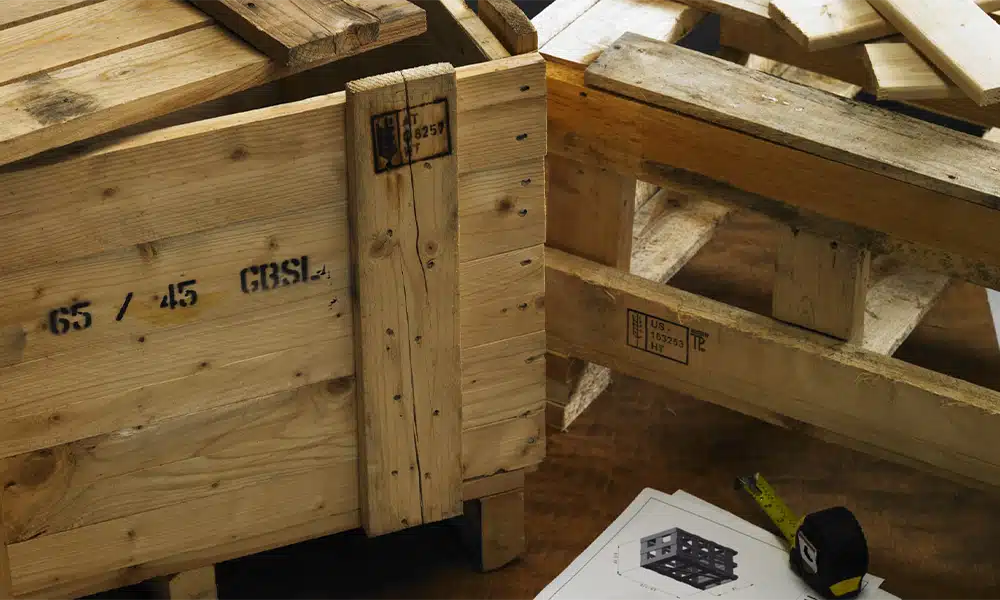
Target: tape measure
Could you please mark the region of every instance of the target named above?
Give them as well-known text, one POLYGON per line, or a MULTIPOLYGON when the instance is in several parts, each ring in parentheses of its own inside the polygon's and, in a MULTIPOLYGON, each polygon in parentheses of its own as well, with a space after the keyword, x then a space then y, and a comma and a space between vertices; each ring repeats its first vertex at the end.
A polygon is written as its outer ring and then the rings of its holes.
POLYGON ((828 599, 847 599, 857 597, 861 592, 863 579, 869 569, 869 554, 866 539, 859 523, 851 511, 844 507, 836 507, 809 514, 799 520, 761 475, 756 474, 750 477, 742 477, 737 480, 737 488, 742 488, 750 494, 779 530, 789 545, 791 569, 813 590, 828 599))

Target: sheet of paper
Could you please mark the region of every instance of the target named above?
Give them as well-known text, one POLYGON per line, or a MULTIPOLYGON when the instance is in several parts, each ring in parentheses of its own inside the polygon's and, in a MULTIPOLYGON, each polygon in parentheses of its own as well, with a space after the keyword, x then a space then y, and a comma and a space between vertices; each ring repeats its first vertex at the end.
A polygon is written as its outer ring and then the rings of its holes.
MULTIPOLYGON (((680 598, 773 599, 806 600, 816 596, 789 568, 787 551, 780 538, 723 510, 684 492, 670 495, 647 488, 629 506, 569 567, 537 596, 535 600, 630 599, 647 598, 657 600, 680 598), (696 549, 703 548, 720 556, 733 552, 733 568, 692 576, 691 563, 674 568, 664 563, 642 566, 643 559, 654 560, 647 553, 650 536, 659 536, 652 541, 669 539, 680 540, 696 549)), ((885 593, 876 593, 882 579, 868 576, 862 598, 893 598, 885 593)), ((715 566, 727 567, 726 561, 722 560, 715 566)))

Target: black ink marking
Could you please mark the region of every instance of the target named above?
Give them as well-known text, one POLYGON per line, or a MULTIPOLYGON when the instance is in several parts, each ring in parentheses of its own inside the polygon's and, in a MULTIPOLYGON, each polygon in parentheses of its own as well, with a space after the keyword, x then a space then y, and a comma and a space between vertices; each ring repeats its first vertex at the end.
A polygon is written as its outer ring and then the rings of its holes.
POLYGON ((133 292, 129 292, 126 297, 123 304, 120 308, 116 317, 116 321, 120 322, 123 318, 126 312, 131 300, 133 296, 133 292))
POLYGON ((652 316, 632 309, 627 309, 626 342, 628 346, 665 358, 678 363, 687 365, 689 360, 690 338, 689 328, 670 321, 652 316))

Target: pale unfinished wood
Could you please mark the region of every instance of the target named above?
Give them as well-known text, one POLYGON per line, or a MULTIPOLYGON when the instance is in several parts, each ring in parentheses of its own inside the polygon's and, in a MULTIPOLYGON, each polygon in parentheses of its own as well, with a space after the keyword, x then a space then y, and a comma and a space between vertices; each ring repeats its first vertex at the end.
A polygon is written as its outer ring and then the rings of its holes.
POLYGON ((872 6, 907 37, 908 41, 918 49, 975 102, 982 107, 1000 101, 1000 26, 971 0, 951 0, 943 11, 941 2, 930 0, 870 0, 872 6))
POLYGON ((885 100, 910 100, 956 98, 965 98, 964 93, 956 86, 939 70, 907 42, 865 44, 864 57, 872 76, 876 97, 885 100))
MULTIPOLYGON (((846 46, 898 33, 897 29, 880 15, 867 0, 770 0, 769 14, 773 21, 807 50, 814 51, 846 46)), ((975 0, 981 10, 989 12, 1000 9, 1000 0, 975 0)))
POLYGON ((503 493, 518 489, 523 488, 525 483, 525 469, 521 469, 468 480, 463 485, 463 499, 467 501, 503 493))
POLYGON ((772 309, 772 314, 778 319, 846 341, 861 341, 865 320, 865 299, 868 291, 871 255, 870 251, 806 231, 782 227, 776 262, 772 309))
POLYGON ((544 330, 544 272, 543 245, 462 263, 460 271, 461 299, 461 347, 471 347, 537 331, 544 330))
POLYGON ((531 21, 519 7, 511 0, 482 0, 478 5, 478 16, 483 22, 503 44, 505 49, 512 55, 518 55, 536 51, 538 47, 538 34, 531 21))
POLYGON ((537 31, 539 48, 543 46, 596 4, 600 0, 555 0, 532 19, 532 23, 537 31))
POLYGON ((435 29, 431 31, 439 46, 444 48, 455 47, 461 62, 452 62, 456 64, 467 64, 476 62, 497 60, 511 55, 502 43, 467 4, 464 0, 429 0, 420 4, 430 15, 437 15, 438 18, 434 19, 435 29))
POLYGON ((574 21, 540 49, 547 58, 573 64, 587 65, 593 62, 619 35, 628 32, 671 43, 683 38, 705 14, 701 11, 667 0, 601 0, 585 13, 574 21))
POLYGON ((282 65, 306 64, 321 60, 333 60, 340 56, 354 52, 376 41, 380 33, 383 19, 391 21, 399 15, 413 12, 413 6, 405 0, 392 0, 376 5, 358 6, 346 0, 297 0, 293 2, 278 0, 255 0, 249 3, 239 0, 188 0, 254 47, 282 65))
MULTIPOLYGON (((316 64, 281 68, 219 26, 198 29, 52 71, 43 78, 33 78, 0 86, 0 165, 111 131, 268 82, 316 64), (149 65, 141 70, 134 67, 138 64, 149 65)), ((405 17, 383 24, 377 44, 387 44, 422 33, 426 26, 423 12, 414 7, 405 17)))
POLYGON ((212 25, 212 19, 182 0, 105 0, 101 2, 0 31, 0 85, 32 76, 43 77, 47 72, 191 30, 212 25))
POLYGON ((463 262, 513 250, 517 250, 541 244, 545 242, 545 158, 533 158, 526 161, 495 169, 461 175, 459 185, 460 204, 459 208, 460 258, 463 262))
POLYGON ((461 445, 461 368, 459 352, 458 185, 457 98, 454 68, 443 63, 352 82, 347 87, 347 129, 353 262, 356 270, 355 321, 362 476, 362 513, 368 535, 379 535, 422 523, 438 521, 461 514, 459 449, 461 445))
POLYGON ((463 346, 462 361, 463 428, 472 429, 541 409, 545 399, 545 336, 543 330, 521 336, 470 348, 463 346))
MULTIPOLYGON (((0 221, 0 255, 7 257, 0 273, 26 269, 256 218, 266 218, 346 200, 344 137, 344 94, 341 93, 140 135, 56 164, 0 173, 0 186, 6 191, 0 221), (39 229, 52 233, 46 237, 28 234, 39 229), (73 210, 74 220, 65 220, 66 210, 73 210)), ((532 175, 516 179, 504 167, 544 157, 546 150, 545 64, 541 56, 529 55, 458 69, 460 119, 473 125, 456 131, 463 150, 458 166, 463 175, 489 170, 502 170, 506 183, 496 184, 498 197, 532 175)), ((521 220, 521 210, 527 210, 526 219, 542 219, 535 205, 526 204, 502 218, 521 220)), ((470 188, 481 193, 491 176, 485 174, 469 177, 470 188)), ((538 202, 538 188, 530 185, 521 190, 538 202)), ((461 235, 477 236, 475 227, 463 224, 461 235)), ((535 221, 535 236, 543 225, 535 221)), ((486 248, 472 254, 488 255, 486 248)))
POLYGON ((873 260, 872 271, 872 284, 867 293, 864 332, 860 346, 869 351, 888 356, 894 353, 921 321, 950 283, 950 277, 928 272, 922 269, 883 257, 873 260))
POLYGON ((528 468, 540 463, 544 457, 546 444, 545 433, 544 410, 540 409, 525 413, 513 418, 481 427, 471 428, 462 433, 462 451, 463 479, 469 479, 490 475, 500 472, 528 468))
POLYGON ((218 600, 214 565, 182 572, 161 578, 153 584, 158 588, 158 596, 166 600, 218 600))
POLYGON ((0 16, 0 30, 19 25, 74 9, 83 7, 104 0, 8 0, 4 5, 4 10, 0 16))
POLYGON ((1000 484, 1000 448, 994 435, 1000 414, 1000 393, 848 345, 761 316, 659 284, 552 249, 547 259, 550 311, 559 317, 548 322, 548 343, 552 349, 607 365, 624 373, 699 396, 699 389, 720 393, 907 458, 911 464, 925 464, 993 485, 1000 484), (625 329, 638 314, 638 326, 644 313, 683 342, 681 347, 660 349, 661 355, 628 345, 630 341, 643 346, 642 330, 625 329))
MULTIPOLYGON (((585 86, 582 71, 550 63, 548 75, 550 104, 555 108, 549 114, 549 152, 599 165, 614 165, 615 170, 661 184, 677 170, 727 183, 728 187, 737 188, 833 219, 890 235, 925 248, 963 257, 966 265, 1000 266, 1000 249, 993 243, 998 214, 994 209, 803 152, 705 122, 585 86), (770 176, 776 165, 782 165, 781 177, 770 176), (942 228, 942 223, 962 224, 954 229, 942 228), (720 160, 720 149, 735 160, 720 160), (903 220, 897 217, 903 210, 910 218, 903 220), (661 144, 667 138, 674 140, 673 144, 661 144)), ((932 128, 933 136, 944 135, 941 144, 972 144, 986 165, 996 160, 995 145, 961 135, 948 142, 951 133, 932 128)), ((873 143, 886 132, 884 126, 910 132, 923 124, 894 114, 888 123, 879 123, 873 143)), ((845 115, 834 119, 838 126, 827 128, 836 132, 842 119, 847 131, 862 121, 845 115)), ((942 156, 940 144, 933 148, 934 156, 942 156)), ((826 94, 822 95, 837 102, 845 102, 826 94)), ((863 110, 851 104, 850 111, 863 110)), ((966 167, 956 160, 955 168, 966 167)))
POLYGON ((759 24, 767 21, 769 0, 677 0, 681 3, 709 12, 719 14, 725 17, 752 24, 759 24))
POLYGON ((792 65, 755 55, 748 55, 747 61, 739 64, 755 69, 798 84, 805 85, 831 93, 844 98, 853 98, 862 90, 862 86, 857 85, 792 65))
POLYGON ((467 514, 464 518, 465 537, 467 543, 475 553, 479 561, 479 566, 482 571, 492 571, 505 566, 524 553, 526 542, 524 522, 524 488, 516 489, 483 497, 467 503, 467 514))
POLYGON ((1000 168, 1000 157, 975 137, 937 127, 916 119, 901 119, 883 110, 761 75, 752 70, 692 50, 627 34, 586 71, 585 83, 622 94, 640 95, 643 101, 718 123, 771 141, 992 208, 1000 207, 1000 183, 994 175, 1000 168), (735 104, 728 100, 736 92, 745 101, 735 104), (923 156, 943 156, 935 162, 924 161, 923 156), (844 127, 829 127, 832 122, 843 123, 844 127), (718 83, 709 87, 706 78, 718 83))
POLYGON ((0 470, 6 483, 3 493, 3 528, 8 543, 17 543, 177 504, 259 486, 269 480, 337 468, 341 464, 354 464, 357 459, 357 429, 353 380, 344 378, 266 397, 250 399, 147 426, 137 426, 2 460, 0 470))

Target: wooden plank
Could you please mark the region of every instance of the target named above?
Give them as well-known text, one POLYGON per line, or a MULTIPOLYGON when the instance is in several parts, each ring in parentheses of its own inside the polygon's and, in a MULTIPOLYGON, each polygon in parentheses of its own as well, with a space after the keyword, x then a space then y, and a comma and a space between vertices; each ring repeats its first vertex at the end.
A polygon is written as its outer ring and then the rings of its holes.
POLYGON ((541 462, 545 455, 545 426, 543 410, 539 409, 508 420, 467 430, 463 434, 462 456, 463 476, 465 480, 488 475, 530 467, 541 462))
POLYGON ((910 100, 956 98, 965 98, 964 93, 907 42, 866 44, 864 48, 864 56, 872 77, 876 98, 884 100, 910 100))
POLYGON ((216 495, 251 489, 273 479, 338 468, 340 464, 354 464, 357 459, 357 430, 353 381, 344 379, 310 385, 275 395, 241 401, 144 427, 138 426, 10 458, 0 461, 0 471, 5 479, 3 524, 7 541, 12 544, 216 495))
POLYGON ((544 304, 544 268, 543 246, 539 245, 529 248, 463 263, 460 269, 461 308, 461 343, 463 348, 481 345, 507 338, 543 330, 545 317, 544 304))
POLYGON ((459 229, 460 259, 464 262, 514 250, 518 250, 545 243, 545 159, 533 158, 528 160, 495 169, 461 175, 459 183, 459 229))
POLYGON ((602 263, 625 269, 629 268, 632 243, 632 228, 635 206, 636 178, 623 176, 611 169, 591 167, 559 156, 549 155, 548 159, 547 224, 546 244, 551 247, 560 248, 602 263))
POLYGON ((798 67, 755 55, 748 55, 747 60, 742 65, 773 75, 792 82, 822 90, 844 98, 853 98, 862 90, 861 86, 798 67))
POLYGON ((538 34, 538 43, 541 48, 596 4, 600 0, 554 0, 531 20, 538 34))
POLYGON ((217 600, 218 597, 214 566, 208 566, 179 573, 161 578, 161 581, 156 581, 159 585, 158 596, 165 599, 174 600, 217 600))
POLYGON ((451 49, 455 52, 454 58, 448 61, 457 66, 502 59, 510 56, 509 52, 464 0, 419 0, 418 4, 427 11, 432 36, 440 47, 451 49))
POLYGON ((517 55, 538 51, 538 35, 531 21, 519 7, 511 0, 482 0, 479 4, 478 15, 481 20, 503 44, 505 49, 512 55, 517 55))
POLYGON ((606 365, 631 376, 642 378, 698 396, 699 389, 734 397, 746 403, 908 458, 911 462, 940 468, 996 486, 1000 481, 1000 448, 994 438, 1000 411, 1000 393, 863 350, 761 316, 656 283, 552 249, 547 260, 550 309, 558 318, 548 321, 548 343, 552 349, 606 365), (648 345, 644 334, 650 323, 662 325, 682 346, 648 345))
POLYGON ((870 0, 873 7, 906 36, 908 41, 918 49, 974 101, 982 107, 1000 101, 1000 71, 997 67, 1000 54, 1000 26, 971 0, 953 0, 943 12, 939 4, 925 0, 870 0))
POLYGON ((508 564, 524 553, 526 547, 525 524, 524 489, 520 488, 484 497, 467 503, 468 514, 465 518, 466 540, 478 560, 480 570, 485 572, 496 570, 508 564))
MULTIPOLYGON (((769 14, 773 21, 807 50, 814 51, 846 46, 895 34, 899 31, 872 7, 867 0, 771 0, 769 14)), ((975 0, 981 10, 989 12, 1000 9, 1000 0, 975 0)))
POLYGON ((213 25, 212 19, 186 3, 178 0, 107 0, 95 4, 0 31, 0 85, 34 76, 39 77, 50 71, 196 29, 213 25))
POLYGON ((218 22, 281 65, 308 64, 317 61, 330 61, 377 41, 384 20, 390 21, 406 13, 412 13, 413 7, 405 0, 392 0, 381 5, 362 8, 344 0, 297 0, 293 2, 283 2, 279 0, 257 0, 247 3, 236 0, 190 0, 195 6, 215 18, 218 22))
POLYGON ((865 299, 868 291, 871 255, 869 250, 810 232, 784 227, 781 233, 777 255, 773 296, 772 313, 775 318, 846 341, 860 341, 863 335, 865 320, 865 299))
MULTIPOLYGON (((0 539, 0 597, 9 598, 13 597, 11 572, 6 539, 0 539)), ((2 521, 3 509, 3 500, 0 496, 0 521, 2 521)))
POLYGON ((524 487, 525 479, 525 470, 515 470, 517 471, 504 472, 489 476, 468 480, 464 483, 463 498, 467 501, 515 490, 524 487))
MULTIPOLYGON (((860 45, 849 46, 814 52, 803 52, 801 47, 774 24, 768 23, 761 26, 751 26, 723 18, 721 28, 721 40, 724 45, 828 75, 863 87, 874 94, 874 89, 869 81, 870 75, 862 57, 863 49, 860 45)), ((966 97, 962 99, 914 100, 906 102, 924 109, 988 127, 1000 126, 1000 107, 993 106, 981 107, 966 97)))
POLYGON ((900 263, 883 256, 872 262, 872 284, 867 294, 864 335, 861 345, 866 350, 890 357, 921 321, 950 283, 950 277, 927 272, 920 268, 900 263))
POLYGON ((671 43, 678 40, 691 30, 704 15, 701 11, 667 0, 601 0, 557 35, 539 50, 548 58, 571 64, 588 65, 604 52, 619 35, 628 32, 671 43))
MULTIPOLYGON (((0 165, 111 131, 268 82, 312 66, 277 67, 263 55, 217 26, 199 29, 53 71, 43 78, 33 78, 0 86, 0 165), (136 64, 151 65, 143 69, 135 69, 136 64)), ((383 25, 377 44, 388 44, 423 32, 425 25, 423 13, 415 8, 403 18, 383 25)))
POLYGON ((677 168, 657 168, 662 184, 666 189, 698 196, 734 209, 750 209, 792 227, 814 232, 819 235, 869 249, 873 255, 882 256, 894 262, 909 264, 932 273, 963 279, 980 286, 992 288, 1000 287, 1000 268, 986 263, 922 244, 907 241, 890 234, 857 226, 842 220, 831 219, 815 212, 741 190, 725 183, 677 168))
POLYGON ((463 404, 462 421, 464 429, 474 429, 540 409, 545 399, 545 332, 538 331, 524 335, 474 347, 462 347, 462 392, 463 404))
POLYGON ((218 493, 202 498, 33 539, 9 546, 15 595, 31 593, 44 596, 47 589, 70 582, 105 576, 110 572, 199 552, 300 524, 353 511, 358 505, 357 462, 348 461, 327 469, 322 478, 313 470, 263 481, 254 487, 218 493))
MULTIPOLYGON (((0 173, 0 186, 6 192, 0 220, 0 255, 7 257, 0 273, 21 270, 252 219, 274 217, 281 214, 346 201, 344 138, 344 97, 342 93, 145 134, 54 164, 0 173), (45 237, 29 233, 41 230, 49 232, 45 237)), ((458 69, 460 119, 467 124, 456 131, 463 151, 458 163, 462 174, 497 169, 544 156, 546 149, 545 65, 541 56, 530 55, 458 69)), ((463 225, 461 235, 480 237, 474 221, 463 225)), ((472 189, 481 192, 483 177, 471 178, 472 189)), ((532 206, 524 205, 530 219, 541 218, 532 206)))
POLYGON ((993 169, 1000 170, 1000 156, 978 139, 915 119, 900 118, 879 108, 839 98, 801 86, 791 85, 708 55, 627 34, 586 71, 586 84, 627 95, 639 95, 644 101, 733 128, 784 145, 992 208, 1000 207, 1000 188, 993 169), (732 90, 738 90, 744 102, 731 103, 732 90), (947 157, 931 163, 920 157, 931 155, 947 157), (707 80, 724 81, 725 85, 706 86, 707 80), (843 127, 830 128, 832 122, 843 123, 843 127), (705 95, 704 90, 720 92, 705 95), (662 69, 668 61, 671 69, 662 69))
MULTIPOLYGON (((582 73, 571 68, 549 64, 549 148, 552 153, 595 164, 612 165, 621 173, 631 173, 643 180, 663 184, 678 170, 727 183, 730 188, 737 188, 833 219, 881 232, 914 244, 964 257, 967 264, 1000 265, 1000 249, 991 247, 992 232, 999 226, 995 210, 883 176, 775 144, 696 119, 584 86, 582 73), (781 177, 770 176, 776 165, 782 165, 781 177), (726 155, 740 160, 720 160, 720 147, 726 155), (942 223, 956 223, 956 229, 943 228, 942 223), (905 220, 898 219, 899 213, 911 216, 905 220), (660 142, 668 138, 674 141, 668 145, 660 142)), ((910 120, 894 115, 892 119, 911 127, 910 120)), ((935 156, 941 156, 941 147, 935 148, 935 156)))
POLYGON ((458 450, 461 446, 461 369, 459 349, 458 189, 457 102, 455 70, 449 65, 433 65, 352 82, 347 87, 347 129, 353 262, 356 270, 355 326, 362 475, 362 513, 368 535, 379 535, 426 522, 433 522, 461 514, 461 475, 458 450))
POLYGON ((760 24, 768 21, 768 10, 769 0, 677 0, 682 3, 699 9, 750 24, 760 24))
POLYGON ((12 456, 131 427, 149 426, 167 419, 221 406, 245 398, 270 394, 353 373, 351 311, 347 286, 335 291, 333 297, 345 299, 330 307, 331 297, 318 296, 254 312, 199 322, 143 335, 127 335, 81 352, 65 353, 0 369, 3 386, 16 386, 20 393, 0 403, 0 457, 12 456))
POLYGON ((0 30, 18 26, 30 22, 59 14, 63 12, 87 6, 104 0, 10 0, 4 4, 4 10, 0 17, 0 30))

